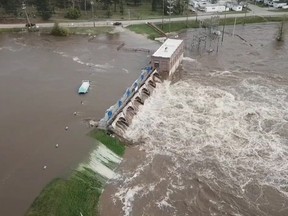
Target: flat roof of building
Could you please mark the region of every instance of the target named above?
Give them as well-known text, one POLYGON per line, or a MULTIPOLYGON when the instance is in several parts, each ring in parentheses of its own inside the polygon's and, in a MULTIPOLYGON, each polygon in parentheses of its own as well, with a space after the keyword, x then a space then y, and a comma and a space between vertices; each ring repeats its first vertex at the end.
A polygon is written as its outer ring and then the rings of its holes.
POLYGON ((156 52, 151 56, 156 57, 170 58, 172 55, 180 45, 183 41, 184 40, 176 39, 167 39, 156 52))

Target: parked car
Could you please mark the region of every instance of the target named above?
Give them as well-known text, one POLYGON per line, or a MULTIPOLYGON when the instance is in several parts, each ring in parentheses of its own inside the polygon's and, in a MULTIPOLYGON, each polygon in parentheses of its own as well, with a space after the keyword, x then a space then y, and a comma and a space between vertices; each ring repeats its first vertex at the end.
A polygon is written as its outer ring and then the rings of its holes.
POLYGON ((122 25, 122 23, 117 21, 118 22, 114 22, 113 24, 114 26, 118 26, 122 25))

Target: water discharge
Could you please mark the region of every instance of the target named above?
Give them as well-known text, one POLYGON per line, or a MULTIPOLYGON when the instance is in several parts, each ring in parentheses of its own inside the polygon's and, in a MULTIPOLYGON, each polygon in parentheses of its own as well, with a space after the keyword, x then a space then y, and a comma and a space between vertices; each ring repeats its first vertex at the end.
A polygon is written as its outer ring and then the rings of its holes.
MULTIPOLYGON (((288 87, 286 66, 276 65, 277 55, 265 62, 261 61, 268 52, 260 52, 258 48, 245 46, 233 53, 252 53, 242 57, 240 64, 236 59, 231 65, 232 59, 230 49, 232 43, 225 46, 219 55, 206 55, 195 58, 185 57, 180 71, 181 79, 176 82, 167 81, 158 85, 153 93, 140 108, 126 132, 125 137, 139 144, 135 147, 143 156, 139 157, 135 154, 127 153, 127 162, 124 161, 120 169, 121 177, 114 183, 113 198, 115 205, 113 213, 120 212, 124 215, 235 215, 258 215, 267 216, 288 214, 288 103, 288 87), (277 71, 272 75, 271 70, 277 71), (259 64, 254 64, 256 59, 259 64)), ((279 58, 283 60, 283 53, 286 49, 276 51, 279 58)), ((235 38, 226 38, 230 42, 237 43, 235 38)), ((249 31, 255 34, 255 28, 250 26, 249 31)), ((260 43, 266 43, 270 46, 267 40, 260 43)), ((109 211, 103 210, 104 215, 109 211)))

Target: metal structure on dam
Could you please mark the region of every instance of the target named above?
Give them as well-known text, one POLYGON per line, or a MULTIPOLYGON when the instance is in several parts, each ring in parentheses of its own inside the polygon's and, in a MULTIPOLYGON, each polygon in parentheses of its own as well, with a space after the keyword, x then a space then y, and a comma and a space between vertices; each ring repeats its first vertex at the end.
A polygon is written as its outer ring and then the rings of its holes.
POLYGON ((134 115, 136 115, 139 108, 144 102, 152 93, 157 84, 161 82, 164 77, 171 76, 176 70, 181 62, 183 58, 184 48, 184 44, 183 40, 175 39, 167 39, 160 47, 151 57, 151 62, 152 66, 146 67, 142 69, 141 74, 137 80, 128 88, 126 90, 122 97, 112 106, 106 110, 105 115, 99 122, 98 127, 102 129, 111 130, 115 132, 122 132, 128 127, 132 120, 134 115))

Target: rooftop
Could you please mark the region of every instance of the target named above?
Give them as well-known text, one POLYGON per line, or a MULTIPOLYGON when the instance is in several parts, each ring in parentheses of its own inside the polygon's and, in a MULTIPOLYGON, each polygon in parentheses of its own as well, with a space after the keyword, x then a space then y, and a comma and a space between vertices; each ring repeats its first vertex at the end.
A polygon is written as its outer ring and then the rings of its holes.
POLYGON ((170 58, 175 51, 183 41, 184 40, 174 39, 167 39, 156 52, 151 56, 156 57, 170 58))

